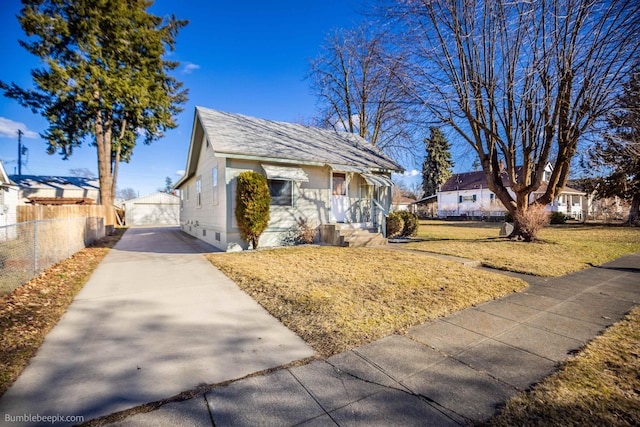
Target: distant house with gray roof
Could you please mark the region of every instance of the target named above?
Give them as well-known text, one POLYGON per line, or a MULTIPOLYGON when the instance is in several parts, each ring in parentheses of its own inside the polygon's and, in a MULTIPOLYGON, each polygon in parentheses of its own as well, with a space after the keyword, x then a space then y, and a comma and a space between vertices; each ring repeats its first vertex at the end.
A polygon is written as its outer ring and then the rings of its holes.
POLYGON ((186 232, 224 250, 247 248, 247 244, 241 240, 235 217, 236 176, 245 171, 255 171, 267 177, 272 198, 270 225, 260 238, 260 246, 276 246, 287 244, 302 222, 320 231, 321 239, 332 241, 326 234, 335 232, 335 228, 325 226, 342 225, 352 228, 374 228, 381 232, 385 217, 391 206, 391 173, 403 171, 400 166, 357 135, 228 113, 196 106, 185 175, 174 185, 180 192, 180 226, 186 232))
MULTIPOLYGON (((439 218, 456 217, 503 217, 507 211, 503 204, 489 188, 483 171, 474 171, 452 175, 441 187, 437 194, 437 209, 439 218)), ((582 220, 586 206, 584 197, 587 193, 565 186, 551 204, 546 207, 549 212, 560 212, 573 219, 582 220)), ((548 181, 553 169, 550 163, 545 166, 544 174, 540 187, 530 195, 530 201, 534 200, 546 192, 548 181)), ((515 194, 511 191, 509 178, 506 172, 502 170, 501 177, 511 195, 515 198, 515 194)), ((516 173, 521 176, 521 167, 517 167, 516 173)))
POLYGON ((99 204, 100 200, 99 182, 97 178, 57 176, 19 175, 10 175, 9 177, 18 187, 18 204, 30 204, 61 205, 80 204, 99 204))

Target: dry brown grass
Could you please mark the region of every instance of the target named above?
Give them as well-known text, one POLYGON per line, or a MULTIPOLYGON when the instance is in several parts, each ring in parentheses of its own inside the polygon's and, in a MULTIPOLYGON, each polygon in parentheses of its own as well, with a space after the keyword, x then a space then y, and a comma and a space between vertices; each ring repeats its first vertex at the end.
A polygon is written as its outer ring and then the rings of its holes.
POLYGON ((111 247, 118 241, 124 232, 124 229, 116 229, 116 235, 106 237, 93 245, 78 252, 71 257, 51 267, 24 285, 0 297, 0 397, 8 389, 21 373, 42 343, 46 335, 57 323, 76 294, 80 290, 111 247))
POLYGON ((538 235, 540 241, 531 243, 516 241, 498 237, 500 224, 463 222, 423 221, 418 236, 426 240, 407 245, 408 248, 463 257, 481 261, 483 265, 499 269, 541 276, 561 276, 591 266, 598 265, 627 254, 640 251, 640 228, 634 227, 588 226, 581 225, 567 226, 550 226, 540 231, 538 235))
POLYGON ((273 315, 305 340, 324 356, 334 354, 421 323, 524 288, 526 284, 520 280, 475 270, 453 263, 429 258, 422 255, 383 249, 320 247, 297 247, 284 249, 230 254, 209 254, 208 258, 273 315))
POLYGON ((637 307, 621 322, 611 327, 607 332, 590 343, 581 354, 565 363, 561 370, 546 379, 528 392, 521 393, 510 401, 501 413, 488 423, 494 426, 637 426, 640 422, 640 307, 637 307))

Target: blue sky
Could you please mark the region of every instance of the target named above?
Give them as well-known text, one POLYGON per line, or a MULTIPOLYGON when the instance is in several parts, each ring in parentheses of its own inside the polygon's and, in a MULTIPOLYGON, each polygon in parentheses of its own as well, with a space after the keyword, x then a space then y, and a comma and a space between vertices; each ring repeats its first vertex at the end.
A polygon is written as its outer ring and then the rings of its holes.
MULTIPOLYGON (((352 27, 362 20, 360 12, 363 2, 356 0, 326 0, 318 1, 280 0, 268 1, 157 0, 151 9, 152 13, 163 16, 173 13, 179 18, 191 21, 179 34, 176 49, 170 57, 182 63, 173 75, 189 89, 189 99, 177 120, 178 128, 168 132, 164 138, 148 146, 138 143, 130 163, 120 165, 118 188, 132 188, 142 195, 150 194, 163 187, 167 175, 175 182, 185 167, 195 105, 268 119, 290 122, 306 121, 316 114, 316 98, 311 94, 306 76, 308 59, 316 57, 326 35, 331 29, 352 27)), ((0 159, 4 161, 7 172, 12 175, 17 167, 17 125, 26 133, 22 141, 29 151, 27 163, 22 170, 23 174, 48 175, 68 175, 71 168, 88 168, 97 175, 95 148, 86 145, 79 149, 66 162, 58 155, 46 155, 46 143, 37 135, 47 128, 46 120, 10 99, 0 96, 0 159)), ((3 0, 0 10, 0 55, 3 59, 0 80, 31 87, 30 70, 39 66, 38 60, 19 46, 17 40, 25 38, 16 18, 20 10, 20 0, 3 0)), ((417 165, 404 165, 410 172, 417 165)), ((419 178, 405 178, 408 183, 419 178)))

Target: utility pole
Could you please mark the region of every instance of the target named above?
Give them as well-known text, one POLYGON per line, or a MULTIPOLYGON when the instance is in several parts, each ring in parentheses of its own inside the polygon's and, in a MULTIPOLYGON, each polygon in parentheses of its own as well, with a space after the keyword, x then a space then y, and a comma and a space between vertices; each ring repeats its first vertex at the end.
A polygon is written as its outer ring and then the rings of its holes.
POLYGON ((21 176, 22 156, 22 150, 21 137, 23 133, 19 128, 18 131, 18 174, 19 178, 21 176))

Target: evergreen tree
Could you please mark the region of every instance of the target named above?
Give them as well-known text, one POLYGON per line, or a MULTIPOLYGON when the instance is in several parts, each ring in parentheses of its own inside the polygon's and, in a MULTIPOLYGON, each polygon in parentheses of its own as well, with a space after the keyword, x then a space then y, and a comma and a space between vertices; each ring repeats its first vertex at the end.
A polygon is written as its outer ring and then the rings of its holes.
POLYGON ((260 236, 268 226, 270 218, 270 209, 271 197, 267 180, 264 176, 254 171, 247 171, 239 174, 237 178, 236 203, 235 214, 241 238, 251 244, 255 250, 258 246, 260 236))
MULTIPOLYGON (((181 89, 182 84, 167 74, 180 64, 164 60, 166 49, 173 50, 177 31, 188 22, 178 20, 173 16, 167 19, 146 12, 153 2, 146 0, 22 0, 23 6, 18 20, 30 41, 19 41, 23 47, 42 60, 43 68, 31 71, 35 89, 25 89, 14 84, 0 83, 5 94, 44 116, 49 122, 49 127, 42 136, 47 141, 49 154, 59 152, 65 159, 72 155, 73 149, 86 141, 97 148, 98 170, 102 205, 112 206, 115 196, 119 161, 129 161, 138 136, 142 134, 146 144, 162 137, 165 130, 177 127, 173 117, 181 110, 180 105, 186 101, 186 90, 181 89)), ((114 218, 111 214, 107 219, 107 225, 112 227, 114 218)))
POLYGON ((595 189, 597 197, 604 198, 617 196, 628 201, 631 206, 628 221, 631 225, 638 221, 640 206, 640 65, 632 75, 630 79, 623 87, 623 92, 618 98, 617 108, 610 115, 609 122, 612 132, 605 135, 604 141, 596 145, 591 154, 592 164, 604 166, 609 173, 605 177, 597 179, 595 183, 595 189))
POLYGON ((430 127, 430 137, 425 139, 426 154, 422 171, 423 180, 422 185, 424 196, 428 196, 436 194, 441 185, 449 179, 452 175, 451 168, 455 165, 451 159, 450 146, 444 135, 440 129, 436 127, 430 127))

